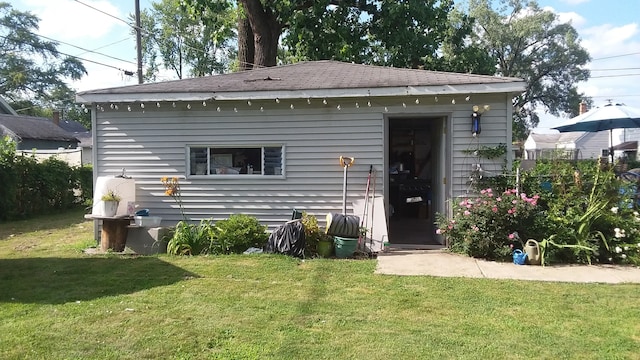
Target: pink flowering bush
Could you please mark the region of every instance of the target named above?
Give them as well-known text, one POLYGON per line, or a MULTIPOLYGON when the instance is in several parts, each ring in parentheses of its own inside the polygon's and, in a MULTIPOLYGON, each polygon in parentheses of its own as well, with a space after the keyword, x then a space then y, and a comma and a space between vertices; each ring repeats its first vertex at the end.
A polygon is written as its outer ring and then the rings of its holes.
POLYGON ((495 192, 491 187, 480 191, 479 195, 460 200, 453 204, 452 219, 440 214, 436 215, 436 232, 445 236, 452 251, 466 254, 473 257, 505 260, 511 256, 512 249, 518 233, 526 233, 529 228, 533 227, 538 211, 538 195, 529 197, 524 193, 519 193, 514 189, 510 189, 503 192, 495 192))

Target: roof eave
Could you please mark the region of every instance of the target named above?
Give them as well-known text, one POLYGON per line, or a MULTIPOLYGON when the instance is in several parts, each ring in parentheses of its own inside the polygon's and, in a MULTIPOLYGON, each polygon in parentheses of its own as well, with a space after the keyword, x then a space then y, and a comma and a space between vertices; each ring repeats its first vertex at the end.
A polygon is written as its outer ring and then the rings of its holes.
POLYGON ((83 104, 102 103, 152 102, 167 101, 196 101, 217 100, 221 101, 275 99, 340 98, 376 97, 444 95, 503 93, 522 93, 526 87, 526 82, 517 82, 447 85, 364 88, 293 90, 230 91, 187 93, 178 92, 174 93, 141 93, 111 94, 86 92, 76 96, 76 101, 83 104))

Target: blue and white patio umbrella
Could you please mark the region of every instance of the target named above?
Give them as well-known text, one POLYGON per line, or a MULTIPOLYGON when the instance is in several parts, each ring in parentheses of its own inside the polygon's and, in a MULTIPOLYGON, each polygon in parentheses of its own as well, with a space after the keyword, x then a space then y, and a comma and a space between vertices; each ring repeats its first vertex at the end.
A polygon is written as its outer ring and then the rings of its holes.
POLYGON ((623 104, 608 104, 600 107, 592 109, 583 114, 568 120, 562 124, 553 128, 561 132, 574 132, 578 131, 587 132, 597 132, 607 130, 610 132, 610 149, 611 159, 613 163, 613 153, 612 148, 613 144, 612 137, 612 130, 624 128, 640 128, 640 109, 627 106, 623 104))

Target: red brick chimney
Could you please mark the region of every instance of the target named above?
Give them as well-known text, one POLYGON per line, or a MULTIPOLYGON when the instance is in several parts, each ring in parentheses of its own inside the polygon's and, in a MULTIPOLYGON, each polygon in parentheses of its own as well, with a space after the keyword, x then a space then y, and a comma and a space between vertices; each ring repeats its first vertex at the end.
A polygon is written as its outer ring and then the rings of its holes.
POLYGON ((56 110, 54 110, 52 115, 52 119, 53 123, 59 126, 60 122, 60 112, 56 110))
POLYGON ((579 115, 581 115, 587 112, 587 104, 583 101, 581 101, 579 105, 579 115))

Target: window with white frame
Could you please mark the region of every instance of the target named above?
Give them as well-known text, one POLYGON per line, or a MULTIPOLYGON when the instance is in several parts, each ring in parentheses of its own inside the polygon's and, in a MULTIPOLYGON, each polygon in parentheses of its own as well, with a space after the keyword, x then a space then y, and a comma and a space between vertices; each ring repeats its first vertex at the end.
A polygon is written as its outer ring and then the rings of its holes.
POLYGON ((283 146, 278 145, 276 146, 254 146, 230 147, 208 146, 190 146, 188 150, 189 156, 188 162, 190 175, 212 175, 216 176, 233 175, 261 175, 278 176, 282 175, 283 157, 283 146))

